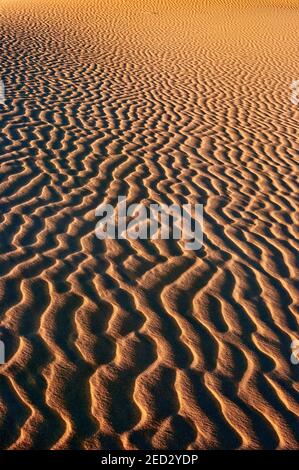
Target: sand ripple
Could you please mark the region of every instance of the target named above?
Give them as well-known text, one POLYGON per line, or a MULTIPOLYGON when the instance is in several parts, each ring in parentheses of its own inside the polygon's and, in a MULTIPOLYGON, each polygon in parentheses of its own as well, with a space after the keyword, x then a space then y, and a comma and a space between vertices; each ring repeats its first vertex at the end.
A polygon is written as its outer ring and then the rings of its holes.
POLYGON ((298 77, 298 3, 294 1, 225 2, 220 1, 136 0, 48 0, 3 0, 0 12, 1 73, 6 82, 7 106, 1 106, 0 316, 2 337, 7 345, 8 361, 0 370, 0 447, 7 449, 120 449, 297 448, 299 439, 298 414, 298 368, 290 363, 290 342, 298 336, 298 260, 298 219, 298 108, 289 101, 290 83, 298 77), (205 203, 205 247, 198 253, 185 251, 182 242, 115 240, 103 242, 94 237, 95 209, 102 202, 114 203, 119 195, 126 195, 130 202, 205 203))

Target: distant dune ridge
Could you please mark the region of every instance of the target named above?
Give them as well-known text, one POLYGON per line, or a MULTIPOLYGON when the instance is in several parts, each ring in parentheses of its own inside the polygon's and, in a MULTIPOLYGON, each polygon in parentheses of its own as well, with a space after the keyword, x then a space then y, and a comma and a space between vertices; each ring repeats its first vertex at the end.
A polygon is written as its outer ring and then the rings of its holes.
POLYGON ((0 5, 0 77, 5 83, 5 105, 0 105, 1 116, 0 339, 5 343, 6 363, 0 366, 0 448, 9 449, 298 449, 298 365, 291 364, 291 342, 298 338, 298 208, 298 137, 299 107, 290 101, 292 81, 298 80, 299 7, 298 1, 92 0, 1 0, 0 5), (121 194, 131 202, 204 203, 205 245, 199 252, 186 251, 180 240, 98 240, 95 236, 95 207, 104 202, 113 204, 121 194))

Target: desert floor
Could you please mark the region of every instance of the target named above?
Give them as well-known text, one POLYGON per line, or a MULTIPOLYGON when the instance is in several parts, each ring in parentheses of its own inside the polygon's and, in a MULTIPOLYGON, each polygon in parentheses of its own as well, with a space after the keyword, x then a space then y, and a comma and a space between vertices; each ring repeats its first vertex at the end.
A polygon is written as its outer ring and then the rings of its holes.
POLYGON ((298 279, 296 212, 298 205, 298 105, 291 102, 291 83, 298 78, 299 2, 289 0, 214 0, 0 0, 0 71, 6 87, 6 103, 1 106, 0 204, 0 332, 6 348, 6 363, 0 367, 0 448, 5 449, 256 449, 296 449, 299 441, 298 379, 299 365, 291 364, 291 341, 298 338, 298 279), (204 203, 204 247, 198 251, 186 250, 182 240, 98 240, 95 235, 95 208, 102 202, 114 204, 119 195, 126 195, 129 202, 204 203))

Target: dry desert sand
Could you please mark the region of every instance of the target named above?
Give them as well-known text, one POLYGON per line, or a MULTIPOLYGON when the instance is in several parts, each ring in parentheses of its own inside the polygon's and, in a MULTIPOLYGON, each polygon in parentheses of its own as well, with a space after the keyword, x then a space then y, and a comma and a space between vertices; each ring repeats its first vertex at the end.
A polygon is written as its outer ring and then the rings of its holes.
POLYGON ((298 337, 297 241, 296 212, 298 205, 298 128, 299 106, 290 101, 290 83, 298 78, 299 2, 289 0, 222 0, 0 0, 1 74, 6 86, 6 105, 0 105, 1 127, 0 328, 8 359, 0 369, 0 448, 11 449, 297 449, 299 440, 298 379, 299 367, 290 362, 290 342, 298 337), (141 240, 98 240, 95 236, 95 209, 102 201, 114 203, 118 195, 126 195, 129 202, 204 203, 204 247, 198 252, 185 250, 181 241, 141 240))

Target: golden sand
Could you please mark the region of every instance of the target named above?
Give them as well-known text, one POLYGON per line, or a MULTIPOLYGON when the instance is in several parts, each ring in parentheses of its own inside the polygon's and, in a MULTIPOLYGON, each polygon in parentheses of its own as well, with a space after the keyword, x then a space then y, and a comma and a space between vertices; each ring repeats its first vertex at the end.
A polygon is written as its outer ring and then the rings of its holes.
POLYGON ((0 447, 6 449, 214 449, 298 448, 298 367, 290 363, 290 342, 299 337, 296 253, 298 249, 296 218, 298 203, 298 129, 299 107, 290 102, 290 84, 298 78, 299 10, 297 1, 93 0, 0 0, 1 75, 6 84, 6 106, 0 106, 1 121, 0 162, 1 225, 0 264, 0 317, 2 338, 7 348, 7 363, 0 367, 0 447), (186 251, 181 241, 137 240, 98 240, 95 236, 95 209, 101 202, 114 202, 119 194, 126 195, 129 202, 204 203, 205 243, 199 252, 186 251))

